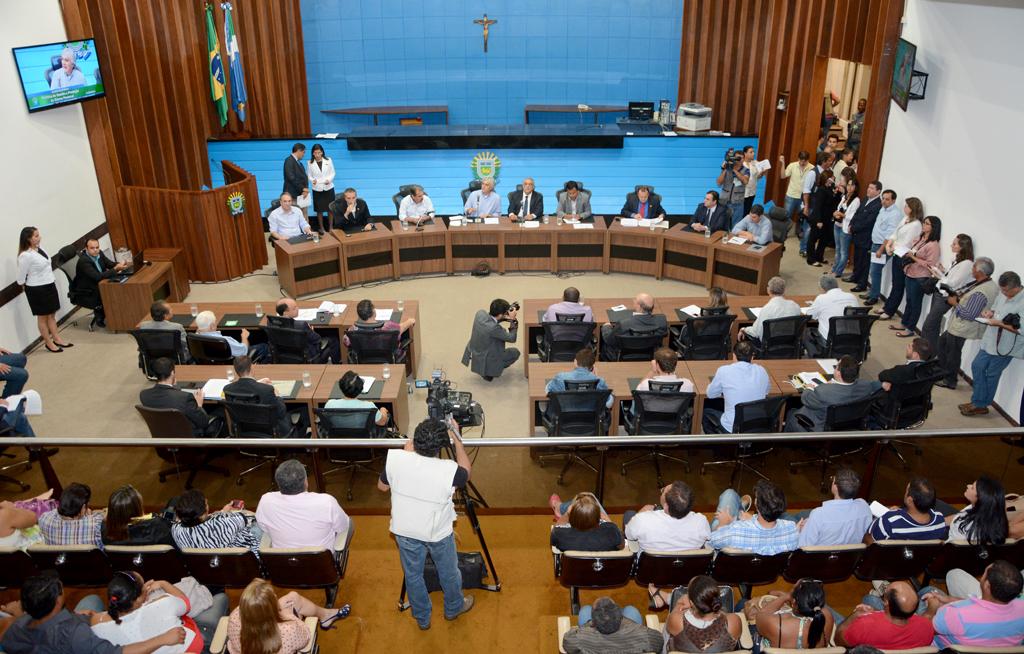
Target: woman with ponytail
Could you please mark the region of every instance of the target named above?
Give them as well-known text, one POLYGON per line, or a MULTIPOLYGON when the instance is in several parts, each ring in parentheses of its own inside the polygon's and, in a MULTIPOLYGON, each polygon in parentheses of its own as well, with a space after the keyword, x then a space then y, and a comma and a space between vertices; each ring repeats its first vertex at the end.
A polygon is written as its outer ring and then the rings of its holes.
POLYGON ((800 649, 828 648, 835 622, 831 611, 827 609, 823 585, 821 581, 805 578, 798 581, 790 592, 776 591, 753 602, 747 608, 747 619, 755 624, 761 640, 761 648, 770 647, 800 649))
POLYGON ((711 576, 701 575, 693 578, 687 587, 685 596, 680 599, 672 610, 666 622, 666 631, 669 637, 667 651, 691 652, 696 654, 733 651, 739 649, 739 639, 741 635, 741 621, 735 613, 724 613, 718 584, 711 576))
POLYGON ((184 627, 184 639, 175 645, 165 646, 158 650, 160 654, 172 654, 199 653, 203 651, 204 641, 194 621, 186 615, 191 610, 187 596, 168 581, 145 581, 137 572, 117 571, 108 584, 108 611, 92 615, 91 626, 95 635, 117 645, 124 646, 147 640, 176 627, 184 627), (158 594, 151 599, 153 593, 158 594))

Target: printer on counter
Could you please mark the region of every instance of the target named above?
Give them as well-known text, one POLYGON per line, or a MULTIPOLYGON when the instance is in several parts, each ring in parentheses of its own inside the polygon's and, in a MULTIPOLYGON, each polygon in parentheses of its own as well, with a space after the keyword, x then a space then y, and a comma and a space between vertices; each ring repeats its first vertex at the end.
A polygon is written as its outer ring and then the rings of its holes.
POLYGON ((698 103, 690 102, 678 105, 676 115, 676 125, 677 129, 689 131, 703 131, 710 130, 711 126, 711 121, 712 109, 703 105, 698 103))

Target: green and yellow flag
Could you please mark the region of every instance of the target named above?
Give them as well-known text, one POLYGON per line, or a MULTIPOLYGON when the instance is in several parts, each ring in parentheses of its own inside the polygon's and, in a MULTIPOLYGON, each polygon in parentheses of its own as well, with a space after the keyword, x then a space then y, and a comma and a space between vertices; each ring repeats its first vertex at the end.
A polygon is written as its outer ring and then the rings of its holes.
POLYGON ((224 73, 220 53, 220 49, 214 25, 212 5, 206 4, 207 43, 208 49, 211 97, 216 107, 222 127, 226 125, 227 119, 228 105, 224 85, 224 73))

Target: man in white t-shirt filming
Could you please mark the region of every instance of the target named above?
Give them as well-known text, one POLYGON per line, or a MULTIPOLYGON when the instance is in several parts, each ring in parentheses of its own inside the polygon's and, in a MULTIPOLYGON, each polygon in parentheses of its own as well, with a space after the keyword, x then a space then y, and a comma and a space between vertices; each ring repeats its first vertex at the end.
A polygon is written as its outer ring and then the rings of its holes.
POLYGON ((464 448, 455 422, 449 419, 448 424, 432 418, 423 421, 416 428, 413 437, 402 450, 390 450, 377 487, 382 491, 391 493, 392 506, 390 529, 397 542, 412 614, 421 630, 429 629, 432 606, 424 579, 424 565, 428 551, 435 565, 444 596, 444 614, 446 620, 453 620, 473 607, 473 596, 463 596, 453 529, 456 518, 453 497, 456 488, 464 488, 469 480, 471 465, 464 448), (455 461, 437 458, 440 451, 449 441, 454 449, 455 461))

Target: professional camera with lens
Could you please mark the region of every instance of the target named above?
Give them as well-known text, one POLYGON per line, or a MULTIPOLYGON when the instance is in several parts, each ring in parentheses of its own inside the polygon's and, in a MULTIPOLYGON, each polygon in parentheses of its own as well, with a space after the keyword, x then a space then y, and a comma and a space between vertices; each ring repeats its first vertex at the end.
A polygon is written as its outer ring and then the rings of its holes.
POLYGON ((499 322, 507 322, 511 320, 507 314, 513 311, 517 312, 521 309, 521 305, 516 301, 510 303, 509 307, 505 315, 498 317, 499 322))
POLYGON ((460 427, 479 426, 483 423, 483 410, 479 403, 472 400, 471 392, 452 390, 450 381, 441 377, 440 373, 436 370, 427 389, 426 403, 429 417, 433 419, 444 421, 447 415, 451 415, 460 427))
POLYGON ((725 168, 734 166, 736 162, 740 160, 742 155, 733 148, 729 148, 724 155, 722 167, 725 168))
POLYGON ((1015 313, 1010 313, 1005 315, 1002 319, 1002 321, 1006 326, 1019 331, 1021 327, 1021 318, 1019 314, 1015 313))

